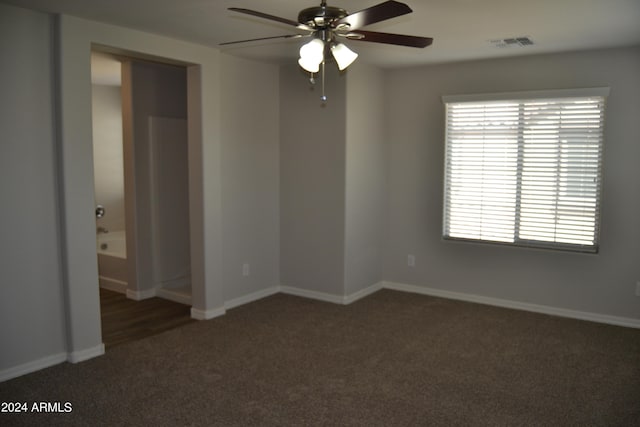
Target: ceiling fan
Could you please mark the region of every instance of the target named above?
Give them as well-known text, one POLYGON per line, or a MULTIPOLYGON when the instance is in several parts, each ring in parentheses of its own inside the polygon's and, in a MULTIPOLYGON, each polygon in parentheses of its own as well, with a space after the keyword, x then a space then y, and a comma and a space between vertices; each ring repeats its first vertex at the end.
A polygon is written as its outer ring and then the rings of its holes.
MULTIPOLYGON (((299 65, 311 74, 311 82, 314 83, 313 74, 318 72, 321 66, 324 71, 325 59, 330 51, 339 69, 344 70, 359 56, 340 41, 342 39, 380 43, 419 48, 423 48, 432 44, 433 38, 360 30, 365 26, 407 14, 413 12, 409 6, 401 2, 390 0, 350 14, 344 9, 327 5, 326 0, 322 0, 320 6, 306 8, 299 12, 297 21, 292 20, 248 9, 231 7, 229 10, 270 20, 288 25, 306 34, 291 34, 221 43, 220 45, 226 45, 256 41, 274 39, 300 38, 311 37, 311 41, 301 47, 299 65)), ((323 79, 323 91, 322 100, 327 101, 324 92, 324 73, 322 73, 323 79)))

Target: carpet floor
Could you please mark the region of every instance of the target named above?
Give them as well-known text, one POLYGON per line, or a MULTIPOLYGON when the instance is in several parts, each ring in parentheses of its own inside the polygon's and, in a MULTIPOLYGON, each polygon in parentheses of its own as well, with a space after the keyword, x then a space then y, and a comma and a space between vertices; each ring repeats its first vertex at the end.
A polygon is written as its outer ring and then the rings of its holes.
POLYGON ((65 363, 0 384, 1 402, 51 402, 70 403, 71 413, 0 414, 0 425, 155 426, 304 426, 308 425, 393 426, 434 425, 512 426, 516 425, 549 426, 627 426, 640 425, 640 330, 600 324, 387 290, 380 291, 347 307, 280 294, 231 310, 220 318, 191 324, 112 349, 103 356, 76 365, 65 363))

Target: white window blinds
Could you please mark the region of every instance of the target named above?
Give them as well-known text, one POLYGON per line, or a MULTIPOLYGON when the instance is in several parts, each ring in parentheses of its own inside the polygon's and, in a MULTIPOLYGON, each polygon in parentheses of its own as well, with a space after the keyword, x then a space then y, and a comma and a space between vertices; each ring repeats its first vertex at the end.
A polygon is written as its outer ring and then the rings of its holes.
POLYGON ((481 96, 445 97, 446 113, 446 143, 444 229, 444 238, 487 241, 592 252, 596 252, 598 247, 604 105, 608 89, 593 89, 494 95, 483 100, 481 96))

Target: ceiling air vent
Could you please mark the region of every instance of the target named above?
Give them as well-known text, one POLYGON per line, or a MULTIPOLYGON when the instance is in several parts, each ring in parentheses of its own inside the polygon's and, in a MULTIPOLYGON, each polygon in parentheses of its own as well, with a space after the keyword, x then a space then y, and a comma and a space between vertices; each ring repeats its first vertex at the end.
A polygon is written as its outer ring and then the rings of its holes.
POLYGON ((498 39, 490 40, 490 43, 499 48, 516 47, 520 47, 529 46, 534 44, 529 36, 525 36, 521 37, 514 37, 502 39, 498 39))

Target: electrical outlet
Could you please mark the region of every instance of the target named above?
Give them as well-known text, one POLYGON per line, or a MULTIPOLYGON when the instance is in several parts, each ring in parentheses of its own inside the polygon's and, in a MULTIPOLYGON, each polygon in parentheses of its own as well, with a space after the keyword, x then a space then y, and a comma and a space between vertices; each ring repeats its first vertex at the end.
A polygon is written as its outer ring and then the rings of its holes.
POLYGON ((636 288, 635 292, 636 296, 639 296, 640 298, 640 281, 638 282, 636 282, 636 288))
POLYGON ((407 258, 407 265, 410 267, 415 267, 415 255, 409 254, 407 258))
POLYGON ((249 276, 250 274, 250 267, 248 263, 244 263, 242 266, 242 275, 245 276, 249 276))

